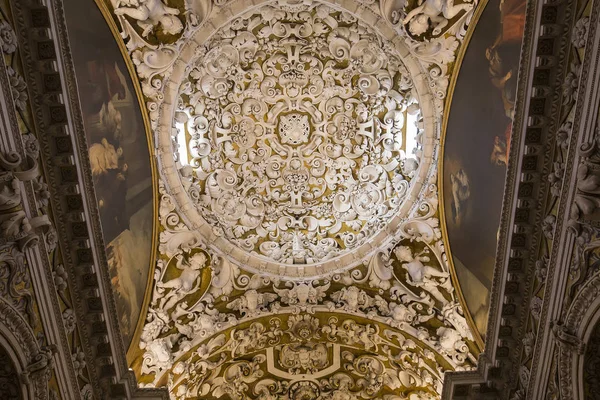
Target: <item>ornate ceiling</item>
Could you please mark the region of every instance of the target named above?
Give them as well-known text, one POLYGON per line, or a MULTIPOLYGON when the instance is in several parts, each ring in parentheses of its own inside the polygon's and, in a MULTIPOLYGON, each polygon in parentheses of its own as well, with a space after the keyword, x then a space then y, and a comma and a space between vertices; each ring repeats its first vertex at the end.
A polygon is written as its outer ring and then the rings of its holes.
POLYGON ((147 320, 141 332, 139 357, 133 365, 143 386, 169 386, 173 398, 290 399, 434 399, 439 397, 445 371, 472 369, 478 349, 453 285, 440 225, 437 179, 442 121, 452 67, 476 4, 437 0, 423 2, 351 0, 208 1, 114 0, 107 6, 113 14, 136 69, 150 118, 160 173, 159 252, 147 320))
POLYGON ((382 231, 395 218, 405 216, 414 204, 416 186, 410 182, 418 172, 418 158, 406 142, 415 146, 420 109, 411 75, 395 47, 357 17, 318 3, 287 7, 267 5, 247 13, 219 29, 190 62, 188 74, 180 86, 176 115, 180 164, 192 167, 180 169, 184 184, 199 215, 193 217, 199 223, 208 222, 206 235, 217 234, 218 246, 226 249, 232 245, 242 250, 236 258, 243 264, 248 256, 271 264, 266 267, 276 272, 280 264, 289 265, 320 264, 355 250, 382 231))

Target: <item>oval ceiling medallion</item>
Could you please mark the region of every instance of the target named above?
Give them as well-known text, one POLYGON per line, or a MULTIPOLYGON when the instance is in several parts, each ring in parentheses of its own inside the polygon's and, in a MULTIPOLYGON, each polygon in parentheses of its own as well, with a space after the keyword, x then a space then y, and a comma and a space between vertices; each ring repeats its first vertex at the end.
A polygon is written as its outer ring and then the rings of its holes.
POLYGON ((286 276, 316 275, 357 264, 389 238, 400 221, 411 214, 431 164, 432 140, 422 140, 427 127, 420 102, 426 89, 418 89, 412 78, 422 72, 402 46, 390 41, 352 13, 322 3, 292 4, 288 3, 259 6, 217 28, 186 63, 173 111, 178 170, 187 198, 183 210, 193 208, 196 212, 186 214, 208 243, 240 265, 286 276))

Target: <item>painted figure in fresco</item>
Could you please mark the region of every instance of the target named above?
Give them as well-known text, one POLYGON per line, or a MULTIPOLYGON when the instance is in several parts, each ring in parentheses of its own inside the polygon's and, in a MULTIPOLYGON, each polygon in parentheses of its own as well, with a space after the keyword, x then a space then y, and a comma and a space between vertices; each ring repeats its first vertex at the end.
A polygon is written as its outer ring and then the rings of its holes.
POLYGON ((85 96, 82 106, 86 120, 86 133, 91 144, 89 148, 90 164, 94 181, 105 241, 109 243, 124 230, 129 227, 129 217, 126 205, 127 181, 129 166, 125 161, 125 155, 121 143, 123 135, 122 123, 123 117, 116 104, 126 98, 127 92, 123 76, 114 57, 107 57, 103 49, 107 46, 98 44, 91 53, 85 63, 85 79, 81 81, 81 91, 85 96))
MULTIPOLYGON (((111 283, 117 296, 119 307, 119 318, 122 331, 124 335, 130 335, 132 330, 131 328, 132 322, 132 315, 136 311, 132 308, 136 304, 138 304, 135 291, 128 290, 131 284, 130 279, 128 279, 111 271, 111 283)), ((122 263, 126 255, 124 255, 122 249, 117 246, 110 244, 106 248, 106 252, 110 269, 116 271, 122 263)))
MULTIPOLYGON (((64 0, 67 29, 69 35, 91 169, 109 270, 115 295, 117 312, 124 341, 128 345, 135 330, 143 303, 150 262, 153 227, 152 186, 152 174, 144 123, 125 62, 113 35, 99 9, 86 1, 78 0, 64 0)), ((126 0, 129 4, 138 0, 126 0)))
POLYGON ((91 93, 91 97, 83 105, 86 109, 86 113, 93 114, 99 112, 104 105, 111 99, 115 97, 120 100, 124 99, 126 95, 126 90, 117 71, 116 61, 107 59, 100 58, 88 61, 86 65, 87 69, 87 75, 88 79, 84 84, 86 92, 91 93))
POLYGON ((463 211, 463 206, 470 196, 470 190, 468 177, 465 171, 461 168, 458 172, 450 175, 452 194, 452 218, 455 224, 459 227, 463 211))
MULTIPOLYGON (((525 10, 525 0, 503 0, 500 5, 501 17, 501 30, 495 41, 486 51, 486 57, 489 63, 489 73, 493 84, 501 93, 505 114, 510 121, 513 119, 519 61, 520 49, 524 32, 525 10)), ((505 131, 504 137, 496 136, 494 140, 494 145, 490 159, 493 164, 506 166, 508 158, 508 153, 510 146, 510 136, 513 122, 509 122, 505 131)))
POLYGON ((104 137, 100 143, 96 143, 89 147, 89 151, 90 163, 96 189, 96 194, 101 218, 109 223, 103 226, 105 236, 111 238, 115 237, 121 232, 128 227, 129 223, 124 204, 127 188, 126 181, 128 166, 124 161, 122 147, 117 148, 104 137))
POLYGON ((448 22, 462 11, 468 11, 472 9, 473 5, 469 3, 465 3, 457 5, 454 4, 454 0, 421 0, 418 7, 408 13, 403 22, 404 25, 408 24, 408 28, 411 34, 418 36, 423 34, 429 29, 430 25, 433 29, 433 35, 439 35, 443 28, 447 26, 448 22))
POLYGON ((86 79, 83 89, 87 96, 85 104, 86 128, 91 144, 89 148, 90 161, 103 228, 104 239, 109 242, 129 227, 129 216, 126 204, 126 197, 128 186, 127 178, 129 166, 125 161, 125 155, 122 147, 123 133, 122 125, 123 121, 122 113, 115 104, 126 98, 126 90, 123 80, 123 76, 115 61, 107 58, 90 60, 86 64, 86 79))
MULTIPOLYGON (((494 139, 493 149, 490 157, 490 161, 495 165, 502 166, 506 166, 508 158, 508 149, 507 149, 510 139, 510 129, 506 129, 504 141, 498 135, 494 139)), ((510 124, 508 128, 512 128, 512 124, 510 124)))

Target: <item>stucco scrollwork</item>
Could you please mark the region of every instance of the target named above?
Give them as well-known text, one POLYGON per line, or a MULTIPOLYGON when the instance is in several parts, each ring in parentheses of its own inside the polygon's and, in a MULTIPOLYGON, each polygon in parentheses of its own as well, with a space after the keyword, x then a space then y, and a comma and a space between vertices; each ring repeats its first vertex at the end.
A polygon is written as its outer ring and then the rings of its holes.
POLYGON ((600 275, 597 271, 592 277, 584 283, 574 299, 565 317, 564 322, 560 323, 555 334, 559 341, 558 361, 560 368, 558 368, 559 382, 559 386, 561 398, 568 399, 578 398, 577 393, 581 393, 579 385, 582 381, 581 371, 577 368, 572 367, 579 364, 573 362, 582 358, 584 353, 583 339, 583 335, 588 334, 593 327, 588 325, 591 317, 594 317, 600 310, 600 304, 598 300, 600 297, 600 275))
POLYGON ((311 264, 329 259, 367 241, 400 209, 421 158, 416 148, 420 110, 409 73, 391 46, 353 16, 321 4, 293 12, 266 6, 235 20, 220 30, 200 51, 180 89, 179 104, 176 114, 180 162, 192 170, 182 169, 188 192, 198 210, 217 233, 247 252, 254 252, 284 264, 311 264))
POLYGON ((44 347, 40 347, 33 331, 19 311, 0 296, 0 333, 16 354, 18 358, 12 360, 19 375, 19 382, 14 383, 24 385, 33 398, 44 400, 48 398, 48 384, 54 364, 53 357, 57 350, 55 346, 44 347))
MULTIPOLYGON (((381 341, 374 335, 384 329, 386 337, 401 339, 407 334, 426 347, 421 351, 444 365, 457 369, 469 368, 474 359, 468 346, 473 338, 451 286, 444 283, 448 276, 440 262, 443 258, 443 248, 439 247, 440 234, 430 216, 435 212, 435 197, 429 197, 423 205, 421 219, 409 220, 401 229, 406 238, 361 268, 332 275, 329 279, 315 279, 308 281, 289 281, 241 270, 225 258, 207 250, 201 239, 189 234, 176 211, 171 195, 161 186, 163 200, 160 214, 163 224, 160 247, 169 251, 170 256, 159 261, 155 275, 156 284, 147 322, 142 334, 141 347, 145 351, 142 363, 142 374, 152 380, 147 383, 154 386, 167 379, 172 392, 184 398, 215 393, 241 398, 270 387, 268 375, 279 376, 285 372, 291 376, 321 373, 341 369, 344 361, 354 357, 333 345, 323 345, 324 334, 351 346, 361 345, 368 351, 381 350, 381 341), (346 314, 347 321, 341 324, 332 323, 322 327, 321 315, 337 315, 336 322, 346 314), (289 315, 288 330, 283 330, 281 322, 265 323, 269 316, 289 315), (264 364, 276 364, 278 369, 263 376, 264 364), (247 358, 256 348, 265 349, 264 353, 247 358), (215 390, 207 392, 206 379, 210 379, 215 390), (370 324, 357 323, 355 318, 368 319, 370 324), (408 265, 416 258, 420 259, 416 267, 408 265), (242 370, 244 377, 241 381, 236 380, 242 370), (215 371, 222 371, 224 375, 218 378, 215 371)), ((280 388, 270 396, 296 393, 291 384, 280 388)), ((372 369, 388 370, 379 364, 385 357, 365 361, 372 369)), ((385 384, 368 389, 369 396, 380 393, 385 384)), ((424 386, 431 387, 432 380, 421 377, 424 386)), ((413 377, 402 375, 401 382, 413 382, 413 377)), ((317 387, 319 396, 328 392, 322 387, 317 387)), ((348 393, 354 395, 357 386, 348 393)))
POLYGON ((37 142, 34 137, 30 135, 27 140, 33 143, 24 160, 18 153, 0 154, 0 229, 1 235, 0 244, 16 243, 22 249, 36 243, 38 239, 36 230, 42 231, 51 225, 46 216, 28 217, 22 207, 22 194, 23 182, 33 182, 36 187, 42 188, 38 182, 39 172, 37 161, 37 142))
POLYGON ((436 394, 429 391, 431 387, 437 387, 441 384, 439 365, 434 357, 424 358, 412 352, 421 346, 405 336, 381 331, 377 325, 363 324, 351 319, 340 319, 332 315, 324 320, 306 314, 302 315, 282 315, 263 322, 254 322, 211 339, 207 347, 201 347, 191 357, 175 365, 171 389, 177 399, 185 399, 200 396, 219 398, 301 399, 306 398, 318 399, 403 398, 409 397, 394 397, 393 393, 401 393, 412 398, 424 395, 432 399, 436 394), (245 356, 228 363, 224 362, 227 353, 245 356), (187 376, 184 381, 177 376, 187 376), (361 350, 369 350, 365 355, 361 350), (278 377, 276 381, 269 376, 278 377), (267 362, 273 357, 273 362, 267 362))
POLYGON ((47 234, 53 229, 47 216, 43 215, 30 217, 23 206, 24 184, 31 184, 37 196, 37 201, 48 200, 44 195, 44 183, 39 177, 39 170, 37 162, 38 148, 36 139, 31 135, 26 135, 24 139, 26 151, 24 158, 17 153, 0 154, 0 296, 6 299, 27 317, 34 326, 36 317, 33 307, 33 297, 29 272, 26 262, 24 251, 38 243, 39 235, 47 234))

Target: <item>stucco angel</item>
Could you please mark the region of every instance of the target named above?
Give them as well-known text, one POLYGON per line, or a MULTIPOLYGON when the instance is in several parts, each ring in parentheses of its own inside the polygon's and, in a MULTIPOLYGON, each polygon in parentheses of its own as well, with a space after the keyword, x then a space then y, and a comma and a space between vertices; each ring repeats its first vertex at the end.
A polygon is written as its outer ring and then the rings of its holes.
POLYGON ((164 33, 174 35, 180 33, 183 29, 183 24, 177 16, 179 14, 179 10, 175 8, 166 6, 161 0, 140 0, 138 1, 119 1, 118 5, 114 11, 115 15, 126 15, 136 20, 139 27, 143 29, 142 36, 146 37, 160 24, 164 33))
POLYGON ((266 310, 267 305, 277 299, 278 295, 271 293, 260 293, 255 290, 247 290, 242 296, 227 304, 227 308, 241 312, 244 316, 253 316, 262 311, 266 310))
POLYGON ((451 328, 443 327, 439 327, 436 332, 438 336, 438 343, 437 348, 440 353, 451 357, 456 360, 463 360, 468 350, 467 346, 459 332, 451 328))
POLYGON ((307 283, 288 282, 286 285, 292 289, 279 289, 276 287, 273 288, 276 293, 281 297, 281 301, 286 304, 300 307, 302 310, 310 304, 317 304, 325 297, 326 293, 330 286, 329 282, 321 286, 315 287, 313 282, 307 283))
POLYGON ((176 268, 182 271, 179 276, 165 282, 159 281, 156 285, 158 289, 172 289, 161 299, 160 306, 161 310, 169 310, 174 306, 182 299, 188 295, 197 291, 200 285, 199 275, 200 276, 202 267, 206 264, 206 256, 202 253, 197 253, 190 257, 188 261, 184 261, 184 256, 180 254, 176 256, 176 268))
POLYGON ((406 246, 399 246, 394 249, 394 253, 399 261, 402 262, 402 266, 407 272, 408 283, 424 289, 439 301, 444 304, 449 302, 439 290, 438 287, 443 287, 449 289, 450 282, 448 273, 424 264, 430 261, 430 258, 422 252, 414 255, 410 247, 406 246))
POLYGON ((469 3, 465 3, 457 5, 454 4, 454 0, 421 0, 418 7, 409 12, 403 21, 404 26, 408 24, 408 28, 411 34, 418 36, 426 32, 431 26, 433 29, 433 35, 439 35, 443 28, 447 26, 449 20, 455 17, 460 11, 468 11, 472 9, 473 5, 469 3))
POLYGON ((279 361, 282 366, 287 369, 289 373, 294 375, 297 374, 306 373, 313 374, 327 366, 328 362, 328 354, 327 345, 320 343, 312 343, 298 343, 286 345, 281 349, 279 361))

